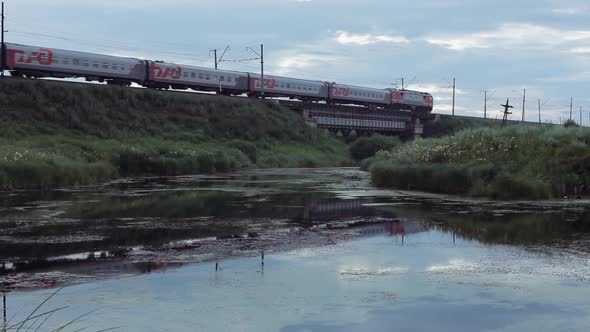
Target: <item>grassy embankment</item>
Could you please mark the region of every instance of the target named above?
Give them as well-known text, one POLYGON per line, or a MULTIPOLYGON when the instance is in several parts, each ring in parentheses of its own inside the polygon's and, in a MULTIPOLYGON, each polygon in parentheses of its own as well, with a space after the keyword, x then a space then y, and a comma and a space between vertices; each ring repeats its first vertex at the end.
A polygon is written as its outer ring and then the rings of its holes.
MULTIPOLYGON (((455 116, 444 114, 437 114, 437 121, 428 121, 424 123, 424 131, 423 138, 431 138, 448 136, 453 135, 465 129, 486 128, 500 128, 502 125, 502 121, 498 119, 488 118, 486 119, 478 117, 462 116, 455 116)), ((521 126, 524 124, 526 126, 538 126, 538 123, 534 122, 523 122, 512 120, 507 121, 508 126, 512 126, 516 125, 521 126)))
POLYGON ((117 177, 152 175, 174 175, 231 171, 251 167, 297 167, 336 166, 350 163, 347 146, 322 131, 308 128, 300 116, 270 101, 264 102, 255 100, 115 87, 100 85, 77 85, 51 81, 28 81, 7 79, 0 82, 0 189, 33 188, 96 184, 117 177))
POLYGON ((376 186, 463 195, 492 197, 498 199, 545 199, 559 197, 566 194, 580 194, 590 182, 590 128, 551 126, 513 126, 506 128, 481 128, 464 130, 452 136, 422 140, 387 151, 383 151, 369 161, 372 181, 376 186))

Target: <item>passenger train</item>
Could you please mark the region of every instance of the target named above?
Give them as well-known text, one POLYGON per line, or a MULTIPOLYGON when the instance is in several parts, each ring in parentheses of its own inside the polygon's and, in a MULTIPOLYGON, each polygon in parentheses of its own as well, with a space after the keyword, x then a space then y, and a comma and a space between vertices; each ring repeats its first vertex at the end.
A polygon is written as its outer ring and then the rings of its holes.
POLYGON ((264 85, 261 84, 261 75, 253 73, 222 70, 134 58, 82 52, 9 43, 5 43, 5 51, 0 62, 2 69, 9 70, 12 76, 36 78, 43 77, 66 78, 84 78, 88 81, 95 81, 127 86, 133 83, 149 88, 164 89, 190 89, 198 91, 210 91, 228 95, 241 95, 246 94, 251 97, 260 97, 263 91, 265 96, 274 97, 283 97, 305 101, 320 101, 332 104, 349 104, 365 106, 372 108, 429 112, 433 109, 433 96, 427 93, 409 90, 379 89, 319 81, 269 75, 264 75, 264 85))

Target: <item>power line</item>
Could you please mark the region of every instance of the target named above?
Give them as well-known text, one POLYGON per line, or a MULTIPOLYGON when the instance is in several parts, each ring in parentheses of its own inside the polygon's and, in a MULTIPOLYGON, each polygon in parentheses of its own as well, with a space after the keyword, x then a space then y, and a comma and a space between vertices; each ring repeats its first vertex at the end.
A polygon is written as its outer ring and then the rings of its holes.
POLYGON ((5 74, 4 73, 4 68, 7 67, 6 59, 7 53, 5 43, 5 20, 4 7, 5 3, 3 2, 1 3, 0 20, 1 20, 0 27, 0 33, 1 37, 0 44, 0 60, 1 58, 0 67, 0 77, 4 78, 5 74))
POLYGON ((526 89, 523 89, 523 95, 522 112, 522 118, 521 122, 524 122, 525 118, 525 114, 526 98, 526 89))
POLYGON ((108 49, 131 51, 135 51, 136 52, 141 51, 154 52, 162 54, 185 57, 196 58, 204 58, 204 56, 193 53, 186 53, 172 52, 164 50, 152 48, 148 48, 133 46, 129 46, 129 44, 123 45, 119 45, 118 42, 109 42, 105 43, 89 41, 82 39, 71 38, 60 36, 31 32, 20 30, 11 30, 10 33, 38 37, 61 40, 78 44, 83 44, 91 46, 96 46, 108 49))
POLYGON ((219 58, 219 60, 218 61, 217 54, 218 49, 213 49, 209 51, 211 55, 211 52, 214 52, 215 62, 215 68, 217 71, 218 67, 218 64, 222 61, 224 56, 230 48, 228 44, 225 49, 219 58))
MULTIPOLYGON (((493 91, 491 95, 488 98, 487 92, 488 94, 488 90, 484 90, 484 119, 488 118, 487 117, 487 102, 488 100, 492 100, 494 99, 493 96, 496 92, 497 91, 493 91)), ((495 98, 495 99, 499 99, 497 98, 495 98)))

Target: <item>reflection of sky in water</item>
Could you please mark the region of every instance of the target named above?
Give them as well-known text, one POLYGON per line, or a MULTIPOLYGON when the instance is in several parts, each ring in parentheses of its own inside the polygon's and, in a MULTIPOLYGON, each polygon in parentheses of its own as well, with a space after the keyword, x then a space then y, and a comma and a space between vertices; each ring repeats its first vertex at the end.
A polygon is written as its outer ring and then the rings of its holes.
MULTIPOLYGON (((79 313, 99 309, 80 324, 94 329, 121 326, 123 331, 379 331, 464 331, 497 330, 523 331, 585 330, 590 324, 590 291, 588 259, 581 256, 555 256, 537 253, 511 246, 485 246, 473 241, 457 239, 455 243, 449 234, 432 231, 405 236, 403 246, 399 237, 376 236, 324 247, 303 249, 266 256, 264 271, 260 266, 260 258, 241 258, 220 261, 221 271, 214 272, 214 264, 198 264, 156 273, 68 287, 61 291, 48 308, 71 305, 61 316, 74 317, 79 313)), ((10 316, 17 313, 21 316, 51 291, 10 293, 8 299, 10 316)))

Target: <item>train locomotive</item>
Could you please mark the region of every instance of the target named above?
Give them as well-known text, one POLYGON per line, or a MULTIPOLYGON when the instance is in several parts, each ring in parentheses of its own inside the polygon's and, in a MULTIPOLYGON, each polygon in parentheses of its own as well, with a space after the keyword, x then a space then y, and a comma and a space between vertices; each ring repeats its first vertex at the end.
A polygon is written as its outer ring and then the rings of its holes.
POLYGON ((420 112, 431 112, 433 107, 433 97, 428 93, 410 90, 380 89, 320 81, 268 75, 264 75, 264 83, 259 74, 235 71, 219 70, 209 68, 141 59, 33 46, 10 43, 5 43, 0 63, 5 70, 9 70, 12 76, 36 78, 46 77, 61 78, 84 78, 88 81, 104 82, 111 84, 128 86, 134 83, 148 88, 163 89, 191 89, 197 91, 209 91, 229 95, 247 95, 251 97, 260 97, 263 91, 266 97, 282 97, 309 102, 325 102, 331 104, 350 104, 382 109, 401 110, 408 110, 420 112))

